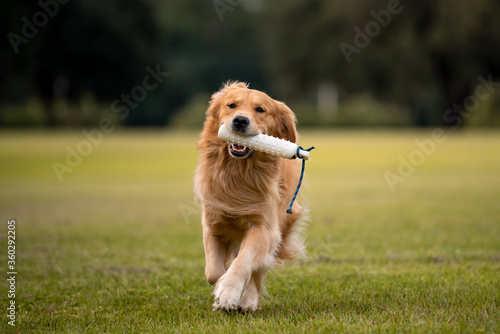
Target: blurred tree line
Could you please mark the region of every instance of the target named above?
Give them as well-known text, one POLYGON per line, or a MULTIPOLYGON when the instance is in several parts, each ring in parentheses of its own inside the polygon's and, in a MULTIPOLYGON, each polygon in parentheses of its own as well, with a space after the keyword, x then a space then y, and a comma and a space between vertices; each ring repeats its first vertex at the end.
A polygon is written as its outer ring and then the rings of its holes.
POLYGON ((307 125, 378 125, 455 126, 463 124, 500 125, 500 90, 496 83, 500 78, 500 3, 496 0, 432 0, 420 1, 377 0, 361 1, 295 0, 285 1, 241 0, 84 0, 21 0, 7 3, 0 13, 0 25, 3 37, 0 52, 0 125, 86 126, 96 124, 104 115, 128 126, 159 125, 200 126, 210 94, 229 78, 247 81, 254 88, 266 91, 273 97, 287 102, 297 114, 300 122, 307 125), (473 99, 479 86, 490 80, 489 98, 473 99))

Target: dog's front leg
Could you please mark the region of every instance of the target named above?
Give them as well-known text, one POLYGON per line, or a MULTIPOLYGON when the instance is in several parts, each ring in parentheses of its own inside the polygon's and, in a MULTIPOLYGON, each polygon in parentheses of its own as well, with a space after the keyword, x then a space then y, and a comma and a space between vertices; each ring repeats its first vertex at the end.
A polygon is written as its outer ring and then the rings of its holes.
POLYGON ((264 291, 264 287, 263 283, 267 269, 263 269, 252 273, 251 279, 246 286, 242 297, 239 303, 238 309, 243 313, 248 312, 254 312, 258 308, 259 304, 259 299, 264 291))
POLYGON ((225 274, 220 279, 217 283, 214 294, 215 294, 214 310, 222 309, 227 310, 237 309, 245 286, 250 280, 252 273, 260 271, 265 273, 274 263, 276 249, 279 244, 279 231, 273 231, 269 226, 255 225, 246 231, 246 232, 240 247, 240 251, 225 274))
POLYGON ((203 242, 204 246, 206 263, 205 266, 205 275, 207 280, 211 285, 215 285, 219 279, 226 271, 224 264, 226 257, 226 246, 219 241, 211 232, 204 221, 203 226, 203 242))

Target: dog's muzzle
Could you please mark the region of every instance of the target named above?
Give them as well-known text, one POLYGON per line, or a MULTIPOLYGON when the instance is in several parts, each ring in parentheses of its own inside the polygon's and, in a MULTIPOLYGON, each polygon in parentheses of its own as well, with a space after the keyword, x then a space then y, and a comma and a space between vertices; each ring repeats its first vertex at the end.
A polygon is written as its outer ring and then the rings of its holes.
MULTIPOLYGON (((246 135, 250 126, 250 120, 247 116, 237 115, 232 118, 231 124, 231 131, 240 133, 246 135)), ((250 154, 252 150, 245 146, 237 144, 231 143, 229 145, 229 151, 230 155, 236 158, 245 158, 250 154)))

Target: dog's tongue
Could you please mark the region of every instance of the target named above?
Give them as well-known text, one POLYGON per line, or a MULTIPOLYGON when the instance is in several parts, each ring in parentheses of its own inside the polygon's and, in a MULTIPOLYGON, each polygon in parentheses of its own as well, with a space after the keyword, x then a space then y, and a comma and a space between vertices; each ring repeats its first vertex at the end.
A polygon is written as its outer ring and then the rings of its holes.
POLYGON ((233 144, 233 149, 236 151, 242 152, 243 151, 247 148, 246 147, 241 145, 235 144, 233 144))

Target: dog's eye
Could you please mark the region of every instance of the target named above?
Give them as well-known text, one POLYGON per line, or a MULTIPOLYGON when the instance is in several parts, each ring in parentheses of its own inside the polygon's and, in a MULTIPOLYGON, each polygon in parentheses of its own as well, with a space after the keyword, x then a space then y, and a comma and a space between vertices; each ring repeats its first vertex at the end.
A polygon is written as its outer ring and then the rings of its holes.
POLYGON ((232 109, 236 108, 236 104, 234 103, 232 103, 227 106, 232 109))
POLYGON ((255 110, 260 113, 264 113, 265 112, 263 108, 259 107, 258 106, 255 110))

